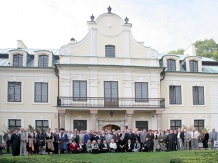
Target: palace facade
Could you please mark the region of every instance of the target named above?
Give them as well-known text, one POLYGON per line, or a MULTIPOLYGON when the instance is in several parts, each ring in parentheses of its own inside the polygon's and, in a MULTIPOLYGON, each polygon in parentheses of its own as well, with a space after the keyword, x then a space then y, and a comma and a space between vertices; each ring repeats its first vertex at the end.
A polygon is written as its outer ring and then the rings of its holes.
POLYGON ((36 128, 58 128, 85 130, 115 129, 138 128, 155 129, 160 128, 165 129, 169 128, 174 129, 185 126, 193 126, 200 130, 207 127, 211 127, 218 128, 218 62, 208 58, 196 56, 194 45, 190 45, 183 55, 172 55, 160 54, 155 50, 149 47, 144 46, 144 42, 139 42, 134 39, 131 32, 132 25, 127 18, 123 19, 119 16, 111 12, 111 8, 109 8, 107 13, 102 14, 96 18, 92 15, 87 23, 89 29, 87 34, 84 39, 78 42, 72 38, 68 44, 63 46, 59 49, 47 49, 47 50, 27 48, 22 41, 18 41, 18 48, 10 49, 0 49, 0 129, 6 128, 13 129, 17 127, 21 127, 28 128, 28 124, 36 128))

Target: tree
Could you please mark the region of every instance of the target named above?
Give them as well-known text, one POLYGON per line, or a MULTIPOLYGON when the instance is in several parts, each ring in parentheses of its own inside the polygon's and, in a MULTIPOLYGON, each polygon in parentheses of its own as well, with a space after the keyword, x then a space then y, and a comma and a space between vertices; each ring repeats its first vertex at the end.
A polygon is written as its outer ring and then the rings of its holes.
POLYGON ((212 39, 207 40, 209 39, 206 39, 202 41, 201 40, 197 41, 196 41, 195 45, 196 49, 196 54, 199 56, 207 57, 209 58, 213 58, 213 53, 218 50, 218 44, 211 38, 212 39))
POLYGON ((218 50, 217 50, 213 52, 213 59, 217 61, 218 61, 218 50))
POLYGON ((168 54, 183 54, 184 53, 184 49, 179 49, 177 50, 173 50, 167 53, 168 54))

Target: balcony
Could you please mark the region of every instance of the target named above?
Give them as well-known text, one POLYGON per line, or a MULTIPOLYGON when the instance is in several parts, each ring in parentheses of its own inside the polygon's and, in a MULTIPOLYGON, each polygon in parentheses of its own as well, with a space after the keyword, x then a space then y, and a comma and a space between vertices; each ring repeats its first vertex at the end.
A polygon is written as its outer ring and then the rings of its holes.
POLYGON ((165 107, 165 99, 163 98, 114 98, 96 97, 57 97, 57 106, 60 107, 64 107, 83 108, 130 108, 153 109, 159 109, 157 108, 164 109, 165 107))

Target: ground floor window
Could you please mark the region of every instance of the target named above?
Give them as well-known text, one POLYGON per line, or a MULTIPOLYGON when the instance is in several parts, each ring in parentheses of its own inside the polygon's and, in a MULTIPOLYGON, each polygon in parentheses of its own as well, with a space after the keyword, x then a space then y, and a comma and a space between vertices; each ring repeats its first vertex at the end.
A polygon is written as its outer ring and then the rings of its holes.
POLYGON ((136 121, 136 128, 138 128, 138 130, 143 130, 144 129, 148 130, 148 121, 136 121))
POLYGON ((77 129, 79 131, 83 130, 87 130, 87 120, 75 120, 73 121, 74 127, 74 129, 77 129))
POLYGON ((35 123, 36 129, 38 130, 42 129, 45 133, 49 127, 49 123, 48 120, 36 120, 35 123))
POLYGON ((194 127, 195 127, 197 131, 202 131, 204 128, 204 120, 194 120, 194 127))
POLYGON ((21 127, 21 119, 8 119, 8 129, 12 131, 16 129, 22 128, 21 127))
POLYGON ((170 129, 173 130, 177 130, 177 129, 182 127, 182 121, 180 120, 170 120, 170 129))

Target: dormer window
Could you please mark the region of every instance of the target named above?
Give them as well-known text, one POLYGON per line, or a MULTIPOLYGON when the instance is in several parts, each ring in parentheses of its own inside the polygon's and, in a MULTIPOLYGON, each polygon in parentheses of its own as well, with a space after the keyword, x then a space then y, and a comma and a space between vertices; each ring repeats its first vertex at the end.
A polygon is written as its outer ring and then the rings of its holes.
POLYGON ((192 61, 189 61, 189 66, 190 72, 198 72, 198 62, 194 60, 190 60, 192 61))
POLYGON ((38 67, 48 67, 49 59, 48 55, 40 55, 38 59, 38 67))
POLYGON ((14 56, 13 54, 13 66, 20 67, 24 66, 23 65, 23 55, 19 54, 15 54, 14 56))
POLYGON ((167 71, 176 71, 176 61, 172 59, 168 59, 167 62, 167 71))
POLYGON ((105 57, 110 57, 111 58, 115 57, 115 46, 113 45, 106 45, 105 48, 105 57))

